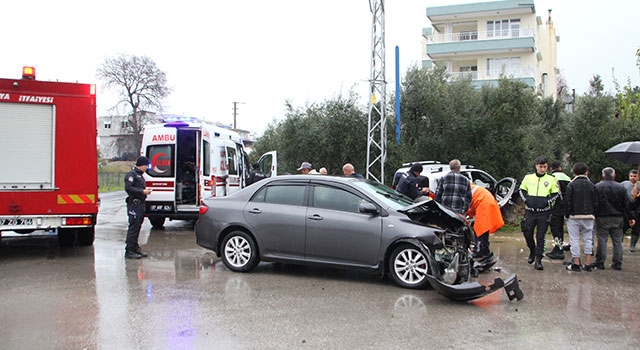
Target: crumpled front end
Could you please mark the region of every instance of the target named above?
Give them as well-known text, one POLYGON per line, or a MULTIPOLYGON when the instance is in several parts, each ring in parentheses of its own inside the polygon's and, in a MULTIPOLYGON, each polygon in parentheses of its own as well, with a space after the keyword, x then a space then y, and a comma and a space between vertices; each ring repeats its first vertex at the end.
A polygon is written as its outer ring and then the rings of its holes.
POLYGON ((432 287, 442 295, 452 300, 459 301, 468 301, 480 298, 504 288, 510 301, 515 299, 519 300, 523 299, 524 295, 519 286, 516 274, 513 274, 506 279, 495 278, 494 283, 487 286, 476 281, 454 285, 451 284, 447 284, 433 276, 429 274, 427 277, 432 287))

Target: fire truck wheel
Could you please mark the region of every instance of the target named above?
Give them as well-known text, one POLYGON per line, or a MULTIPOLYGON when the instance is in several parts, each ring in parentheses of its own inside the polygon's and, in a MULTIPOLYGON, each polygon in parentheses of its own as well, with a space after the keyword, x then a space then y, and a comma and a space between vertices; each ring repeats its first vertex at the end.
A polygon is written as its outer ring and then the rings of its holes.
POLYGON ((95 237, 95 230, 94 226, 89 228, 74 228, 58 229, 58 236, 59 246, 70 247, 77 245, 80 246, 89 246, 93 244, 95 237))
POLYGON ((93 244, 95 237, 95 227, 89 227, 91 228, 86 228, 78 229, 77 232, 77 241, 79 246, 90 246, 93 244))
POLYGON ((165 221, 165 217, 159 217, 153 216, 155 217, 149 217, 149 220, 153 228, 159 228, 163 227, 165 221))
POLYGON ((75 230, 73 229, 58 229, 58 234, 57 234, 59 245, 65 247, 71 247, 75 241, 75 230))

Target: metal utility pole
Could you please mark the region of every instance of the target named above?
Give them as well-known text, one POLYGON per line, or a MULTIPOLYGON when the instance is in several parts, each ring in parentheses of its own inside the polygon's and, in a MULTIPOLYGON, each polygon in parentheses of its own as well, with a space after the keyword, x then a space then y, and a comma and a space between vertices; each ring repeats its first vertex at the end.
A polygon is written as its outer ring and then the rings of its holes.
POLYGON ((237 105, 240 104, 246 104, 243 102, 232 102, 233 104, 233 129, 236 130, 237 128, 237 123, 236 125, 237 117, 237 105))
POLYGON ((372 13, 372 40, 370 81, 370 88, 368 122, 367 165, 366 178, 375 180, 384 184, 384 165, 386 161, 386 91, 385 58, 385 32, 384 9, 384 0, 369 0, 370 9, 372 13))

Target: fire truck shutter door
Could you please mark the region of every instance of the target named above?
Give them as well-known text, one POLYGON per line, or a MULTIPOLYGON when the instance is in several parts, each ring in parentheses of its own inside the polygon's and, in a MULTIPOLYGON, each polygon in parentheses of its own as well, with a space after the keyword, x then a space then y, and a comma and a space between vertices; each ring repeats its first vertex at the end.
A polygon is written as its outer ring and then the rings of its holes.
POLYGON ((0 126, 3 130, 0 140, 0 188, 31 189, 48 189, 53 188, 53 152, 54 106, 48 105, 9 103, 0 103, 0 126))

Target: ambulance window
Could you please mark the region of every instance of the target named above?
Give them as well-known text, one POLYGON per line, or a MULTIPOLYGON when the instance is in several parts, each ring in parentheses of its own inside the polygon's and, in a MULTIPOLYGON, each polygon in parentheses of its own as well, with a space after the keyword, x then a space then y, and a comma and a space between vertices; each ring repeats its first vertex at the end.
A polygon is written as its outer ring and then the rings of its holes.
POLYGON ((210 174, 210 145, 208 141, 204 141, 203 144, 203 148, 202 153, 203 151, 203 158, 202 156, 203 162, 202 169, 204 177, 205 176, 209 176, 210 174))
POLYGON ((147 147, 147 156, 150 160, 151 166, 148 170, 148 174, 153 177, 174 177, 175 175, 173 163, 174 155, 174 145, 153 145, 147 147))
POLYGON ((238 174, 237 165, 236 152, 235 148, 233 148, 227 147, 228 169, 229 174, 237 175, 238 174))

